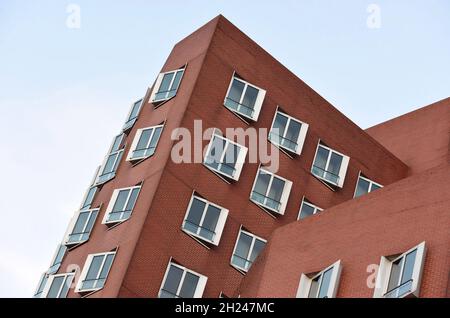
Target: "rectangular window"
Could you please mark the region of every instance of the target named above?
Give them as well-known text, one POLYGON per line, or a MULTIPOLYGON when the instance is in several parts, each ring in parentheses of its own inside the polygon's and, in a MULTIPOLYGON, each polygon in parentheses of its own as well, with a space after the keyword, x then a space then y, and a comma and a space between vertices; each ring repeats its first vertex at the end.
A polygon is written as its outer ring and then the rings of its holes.
POLYGON ((238 181, 245 159, 248 149, 243 146, 233 142, 230 140, 216 134, 213 135, 207 149, 204 161, 204 165, 223 176, 238 181))
POLYGON ((303 219, 310 216, 322 211, 324 210, 314 205, 308 201, 304 198, 303 198, 299 214, 298 219, 298 220, 303 219))
POLYGON ((93 228, 96 219, 99 212, 98 208, 94 209, 84 210, 76 212, 69 225, 68 231, 65 236, 65 245, 70 246, 80 244, 87 241, 93 228))
POLYGON ((228 214, 228 210, 212 203, 194 194, 191 198, 183 223, 182 228, 185 232, 211 244, 218 246, 228 214))
POLYGON ((75 273, 63 273, 65 274, 51 275, 49 276, 48 281, 42 293, 42 298, 66 298, 74 278, 75 273))
POLYGON ((425 258, 425 242, 424 242, 402 254, 385 257, 384 255, 381 259, 376 282, 376 286, 374 296, 376 298, 382 297, 387 298, 419 297, 420 288, 420 284, 425 258))
POLYGON ((137 130, 136 135, 134 139, 130 149, 127 157, 127 161, 132 161, 141 160, 149 157, 153 155, 156 149, 163 127, 163 125, 156 126, 140 129, 137 130))
POLYGON ((110 201, 106 210, 104 218, 102 224, 113 224, 125 221, 131 216, 132 212, 137 200, 141 187, 142 186, 136 186, 132 187, 119 189, 114 190, 110 201))
POLYGON ((269 140, 276 145, 292 153, 301 154, 306 135, 308 128, 308 124, 302 122, 284 113, 277 109, 269 134, 269 140))
POLYGON ((41 298, 43 292, 47 282, 49 276, 47 272, 46 272, 41 275, 37 288, 33 296, 33 298, 41 298))
POLYGON ((356 187, 354 197, 355 198, 371 192, 376 190, 382 188, 382 185, 379 184, 374 182, 367 178, 363 177, 360 173, 356 187))
POLYGON ((92 254, 88 255, 87 259, 82 271, 75 292, 85 292, 98 290, 104 287, 105 283, 115 257, 116 252, 108 252, 106 253, 92 254))
POLYGON ((99 172, 96 184, 101 184, 106 182, 114 178, 119 164, 123 154, 124 148, 123 146, 124 134, 119 134, 121 135, 116 136, 110 149, 99 172))
POLYGON ((139 101, 134 102, 127 117, 126 121, 123 127, 123 131, 127 131, 132 128, 138 117, 143 101, 143 99, 137 100, 139 101))
POLYGON ((66 246, 61 244, 60 246, 59 244, 53 258, 49 269, 47 272, 48 274, 52 274, 56 273, 59 269, 63 260, 64 257, 67 250, 67 248, 66 246))
POLYGON ((341 188, 343 187, 345 177, 349 161, 349 157, 342 154, 320 143, 319 142, 317 149, 313 165, 311 170, 312 174, 329 184, 337 186, 341 188))
POLYGON ((258 171, 251 193, 250 199, 257 204, 273 212, 283 215, 285 211, 292 186, 292 182, 261 168, 258 171))
POLYGON ((224 101, 224 105, 229 109, 235 113, 246 118, 256 121, 258 120, 259 114, 265 97, 266 91, 253 85, 234 75, 232 79, 226 96, 224 101))
POLYGON ((158 297, 161 298, 201 298, 207 281, 207 277, 174 263, 173 261, 170 261, 161 286, 158 297))
POLYGON ((158 77, 152 92, 150 99, 151 102, 156 104, 168 100, 176 95, 182 79, 184 72, 184 68, 164 73, 160 73, 158 77))
POLYGON ((299 287, 297 293, 297 298, 335 298, 337 293, 341 271, 341 265, 340 260, 323 270, 318 273, 306 274, 302 274, 300 280, 299 287))
POLYGON ((265 246, 267 241, 255 235, 245 231, 241 228, 236 242, 231 260, 231 265, 243 272, 247 272, 265 246))

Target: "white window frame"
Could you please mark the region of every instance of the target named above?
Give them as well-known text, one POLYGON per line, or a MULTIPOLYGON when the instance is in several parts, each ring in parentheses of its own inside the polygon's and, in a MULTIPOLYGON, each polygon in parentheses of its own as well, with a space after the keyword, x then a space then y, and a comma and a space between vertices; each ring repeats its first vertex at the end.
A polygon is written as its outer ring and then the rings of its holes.
POLYGON ((114 263, 116 256, 117 251, 114 251, 110 252, 92 254, 89 254, 84 265, 76 286, 75 291, 75 292, 80 293, 82 293, 96 291, 103 289, 107 281, 110 272, 114 264, 114 263), (106 272, 105 282, 102 287, 95 287, 87 289, 82 289, 83 282, 85 279, 87 275, 93 260, 95 256, 104 256, 102 263, 99 270, 97 274, 97 282, 98 280, 98 275, 100 275, 103 270, 104 265, 108 255, 114 255, 113 260, 109 269, 107 273, 106 272))
POLYGON ((220 175, 233 180, 238 181, 243 167, 248 150, 248 148, 227 138, 220 135, 214 132, 208 145, 204 158, 203 163, 205 167, 214 172, 220 175), (235 168, 235 172, 233 176, 228 175, 218 169, 211 167, 207 164, 207 158, 210 153, 213 143, 215 137, 225 140, 226 144, 221 155, 220 162, 221 165, 229 146, 230 143, 239 147, 239 151, 238 158, 236 158, 235 168))
POLYGON ((160 298, 161 292, 164 286, 171 266, 173 266, 177 267, 182 270, 183 270, 183 274, 180 280, 176 294, 176 298, 180 298, 179 294, 183 285, 186 274, 186 273, 190 273, 199 277, 199 278, 193 298, 202 298, 203 293, 207 283, 208 277, 205 276, 178 264, 174 262, 172 258, 171 258, 166 269, 163 279, 158 292, 158 298, 160 298))
POLYGON ((256 122, 258 120, 259 116, 266 94, 266 90, 263 89, 246 81, 241 78, 234 72, 232 77, 226 94, 224 100, 224 106, 231 111, 241 117, 241 116, 256 122), (253 116, 249 116, 243 113, 226 106, 227 99, 232 87, 232 85, 235 79, 245 85, 243 90, 239 101, 234 101, 241 105, 244 97, 249 86, 254 88, 258 90, 258 96, 257 96, 253 110, 253 116))
POLYGON ((62 274, 50 275, 47 281, 41 296, 40 298, 47 298, 49 292, 55 278, 60 277, 64 277, 64 280, 59 289, 57 298, 66 298, 69 291, 73 282, 75 275, 75 273, 64 273, 62 274), (69 285, 69 287, 67 290, 67 294, 62 296, 61 293, 64 286, 65 285, 69 285))
POLYGON ((137 161, 145 159, 150 157, 154 155, 155 152, 161 138, 164 128, 164 124, 160 124, 162 125, 157 125, 144 128, 138 129, 134 138, 127 156, 126 161, 137 161), (148 148, 151 143, 154 136, 157 128, 161 128, 161 133, 155 145, 155 149, 154 153, 146 156, 134 157, 133 159, 133 152, 135 151, 143 132, 146 130, 153 129, 148 141, 146 150, 148 148))
POLYGON ((52 274, 56 273, 59 269, 63 261, 65 256, 67 253, 67 247, 63 244, 58 244, 57 248, 52 258, 52 260, 48 270, 47 273, 51 275, 52 274), (58 255, 61 248, 65 249, 62 257, 60 262, 59 263, 55 263, 58 255), (53 270, 51 269, 54 268, 53 270))
MULTIPOLYGON (((135 186, 129 187, 116 189, 114 190, 104 215, 102 222, 102 224, 116 224, 121 223, 131 218, 134 209, 136 205, 139 198, 140 192, 142 188, 142 184, 135 186), (139 192, 135 202, 128 218, 121 218, 117 220, 109 221, 108 220, 109 214, 112 212, 120 191, 124 191, 129 190, 128 196, 124 206, 125 207, 127 206, 131 196, 132 192, 135 189, 139 189, 139 192)), ((122 213, 124 212, 123 210, 122 213)))
MULTIPOLYGON (((247 255, 246 261, 250 262, 249 258, 252 253, 256 239, 262 241, 266 244, 267 244, 267 240, 243 229, 243 227, 241 226, 236 240, 230 260, 230 265, 235 268, 240 272, 246 274, 253 264, 253 262, 248 269, 243 268, 237 265, 233 264, 233 256, 235 255, 241 233, 243 233, 247 235, 252 237, 252 242, 250 246, 249 251, 247 255)), ((258 254, 257 258, 260 255, 258 254)))
POLYGON ((319 283, 319 287, 317 291, 319 293, 323 278, 323 274, 332 268, 332 272, 330 282, 327 292, 327 298, 335 298, 337 294, 337 291, 339 287, 339 283, 342 269, 341 260, 338 261, 321 271, 317 273, 311 274, 306 274, 302 273, 301 276, 297 293, 296 298, 309 298, 309 294, 313 280, 320 276, 319 283))
POLYGON ((354 194, 353 198, 356 198, 356 194, 360 178, 368 182, 369 184, 369 188, 367 194, 372 192, 373 185, 380 187, 378 188, 383 188, 383 186, 382 185, 367 178, 362 175, 361 171, 360 171, 355 187, 354 194))
MULTIPOLYGON (((382 256, 380 260, 380 264, 377 275, 373 298, 386 298, 386 293, 391 292, 387 290, 388 286, 393 262, 397 260, 402 257, 404 257, 415 250, 417 250, 416 255, 413 271, 412 278, 412 283, 410 291, 401 296, 400 298, 419 297, 420 293, 421 282, 426 253, 426 246, 425 241, 416 246, 401 254, 394 257, 390 257, 382 256)), ((404 259, 403 261, 401 272, 403 274, 404 259)))
POLYGON ((269 132, 268 137, 269 142, 270 142, 276 146, 289 152, 289 153, 293 153, 299 155, 301 154, 304 144, 309 126, 307 123, 301 121, 296 118, 289 115, 282 111, 277 107, 276 111, 273 117, 271 128, 269 132), (277 135, 285 140, 289 125, 293 121, 297 122, 301 125, 299 135, 296 142, 297 144, 297 149, 295 150, 289 148, 282 145, 271 139, 271 135, 276 118, 279 112, 282 116, 288 117, 287 118, 286 128, 282 136, 277 135))
POLYGON ((107 154, 104 159, 102 164, 99 170, 98 171, 98 176, 97 174, 95 185, 97 186, 105 183, 111 180, 115 177, 118 168, 126 145, 122 145, 123 142, 125 138, 125 134, 123 133, 122 133, 116 136, 115 136, 107 154), (110 178, 100 181, 100 177, 107 174, 103 173, 105 168, 109 157, 115 154, 117 154, 116 159, 115 157, 114 166, 117 168, 113 171, 108 173, 108 174, 112 174, 110 178), (116 138, 120 136, 122 136, 121 137, 118 149, 113 151, 113 148, 116 138))
MULTIPOLYGON (((70 247, 73 246, 78 245, 80 244, 88 241, 93 229, 95 225, 96 220, 100 212, 100 208, 96 208, 92 209, 78 210, 73 216, 71 220, 64 236, 64 239, 63 244, 70 247), (72 242, 69 242, 69 237, 73 234, 74 228, 79 217, 81 213, 90 213, 86 223, 84 225, 83 231, 86 231, 87 225, 88 225, 90 220, 93 216, 92 216, 96 211, 96 215, 94 218, 93 222, 93 226, 86 240, 80 240, 72 242)), ((82 234, 86 233, 88 232, 82 232, 84 233, 82 234)))
POLYGON ((224 208, 201 197, 195 193, 193 193, 190 200, 188 207, 185 214, 181 228, 183 231, 189 235, 206 242, 211 243, 216 246, 218 246, 221 238, 226 221, 228 216, 229 210, 224 208), (212 206, 221 210, 216 226, 215 231, 215 235, 213 240, 209 240, 201 236, 199 233, 203 224, 206 214, 206 212, 209 206, 212 206), (192 232, 184 228, 184 225, 186 221, 193 203, 194 199, 196 199, 205 203, 205 207, 202 216, 197 233, 192 232))
POLYGON ((158 104, 164 102, 173 98, 176 96, 180 87, 186 70, 186 65, 183 67, 178 69, 160 73, 158 76, 150 96, 150 103, 154 103, 158 104), (162 83, 163 79, 166 74, 174 73, 174 75, 170 83, 169 88, 169 90, 172 86, 175 79, 176 75, 179 71, 183 71, 179 84, 174 96, 170 97, 168 97, 168 92, 166 92, 166 98, 162 99, 155 100, 156 95, 162 83))
POLYGON ((297 220, 303 220, 300 218, 302 210, 304 204, 306 204, 313 208, 314 208, 313 216, 314 215, 318 213, 323 211, 323 209, 313 204, 307 200, 305 196, 303 196, 302 201, 298 214, 297 220))
POLYGON ((261 207, 277 214, 284 215, 289 198, 293 183, 293 182, 274 173, 260 166, 255 177, 250 195, 249 200, 261 207), (280 210, 274 209, 253 199, 252 197, 257 181, 260 171, 264 172, 271 175, 271 178, 269 182, 268 187, 264 195, 267 199, 267 195, 270 191, 273 181, 275 177, 284 181, 283 192, 280 201, 280 210))
POLYGON ((124 125, 122 129, 123 131, 127 131, 133 127, 141 111, 143 104, 143 98, 142 98, 132 103, 132 104, 130 108, 124 125), (136 117, 132 118, 130 118, 131 115, 134 108, 134 106, 138 103, 140 103, 139 108, 137 112, 136 117))
POLYGON ((312 174, 317 178, 323 181, 327 184, 335 185, 336 186, 340 188, 342 188, 344 184, 345 179, 348 168, 350 157, 339 152, 327 146, 326 146, 319 140, 311 167, 311 174, 312 174), (339 173, 339 178, 337 183, 335 183, 323 177, 316 175, 313 171, 314 166, 319 148, 320 147, 324 148, 330 151, 329 152, 329 153, 325 167, 326 172, 329 167, 329 165, 332 153, 342 156, 342 160, 339 173))

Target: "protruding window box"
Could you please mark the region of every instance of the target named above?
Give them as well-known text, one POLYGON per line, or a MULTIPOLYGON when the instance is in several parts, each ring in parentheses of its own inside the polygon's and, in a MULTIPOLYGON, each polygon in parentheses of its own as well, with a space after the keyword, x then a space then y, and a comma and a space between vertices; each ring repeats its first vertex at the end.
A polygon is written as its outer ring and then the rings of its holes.
POLYGON ((156 105, 158 105, 176 96, 178 90, 183 76, 184 74, 185 68, 175 70, 171 71, 162 73, 159 74, 151 94, 150 98, 150 102, 156 105))
POLYGON ((61 265, 67 250, 67 248, 65 245, 61 244, 59 245, 58 245, 57 249, 52 259, 51 265, 50 266, 47 272, 48 274, 52 274, 56 273, 59 269, 61 265))
POLYGON ((137 119, 141 109, 143 101, 143 99, 139 99, 139 100, 133 103, 130 110, 125 123, 122 129, 125 132, 130 130, 134 125, 137 119))
POLYGON ((298 217, 298 220, 304 219, 308 217, 316 214, 322 211, 323 211, 323 209, 315 205, 310 202, 304 197, 302 201, 302 202, 298 217))
POLYGON ((95 222, 99 212, 99 207, 94 209, 89 209, 76 212, 72 219, 70 223, 67 231, 65 235, 64 244, 69 247, 72 247, 83 243, 89 240, 90 235, 94 226, 95 222))
POLYGON ((164 126, 162 125, 159 125, 146 128, 138 129, 130 149, 126 160, 128 161, 135 162, 146 159, 154 154, 159 140, 164 126))
POLYGON ((360 173, 359 175, 357 184, 355 189, 354 198, 361 196, 374 191, 383 187, 383 186, 365 177, 360 173))
POLYGON ((341 188, 343 187, 348 165, 350 159, 349 157, 334 150, 330 148, 319 142, 311 170, 312 174, 329 185, 341 188))
POLYGON ((80 293, 84 293, 97 291, 103 288, 105 284, 113 262, 113 261, 117 252, 113 252, 101 253, 88 255, 87 259, 85 263, 76 287, 75 292, 80 293))
POLYGON ((75 274, 73 273, 63 273, 65 274, 50 275, 44 289, 43 290, 41 298, 66 298, 69 290, 72 284, 75 274))
POLYGON ((255 235, 241 228, 234 248, 233 254, 231 260, 231 265, 242 273, 246 273, 264 248, 267 242, 266 240, 255 235))
POLYGON ((302 273, 300 280, 298 289, 297 294, 297 298, 335 298, 337 293, 340 278, 341 270, 341 265, 340 260, 323 270, 318 272, 307 274, 302 273))
POLYGON ((124 134, 120 134, 114 138, 113 144, 111 146, 107 156, 106 156, 104 161, 100 169, 97 177, 96 184, 97 185, 103 184, 114 178, 119 164, 123 154, 124 148, 123 142, 124 138, 124 134))
POLYGON ((140 185, 132 187, 119 189, 114 190, 112 196, 108 205, 103 219, 102 224, 110 225, 114 225, 125 221, 129 219, 132 213, 138 197, 141 187, 140 185))

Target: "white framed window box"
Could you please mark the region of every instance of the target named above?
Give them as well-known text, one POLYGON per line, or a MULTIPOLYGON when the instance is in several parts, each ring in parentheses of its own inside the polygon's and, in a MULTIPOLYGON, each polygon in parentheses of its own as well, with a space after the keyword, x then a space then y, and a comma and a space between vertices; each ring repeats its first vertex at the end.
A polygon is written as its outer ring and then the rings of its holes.
POLYGON ((115 250, 114 252, 108 252, 104 253, 92 254, 88 255, 87 259, 84 265, 76 287, 75 292, 80 293, 91 292, 99 290, 103 288, 106 282, 107 278, 112 266, 116 254, 115 250))
POLYGON ((267 242, 266 240, 251 233, 245 230, 241 227, 235 245, 231 259, 230 264, 241 272, 246 273, 264 248, 267 242))
POLYGON ((110 180, 114 178, 119 164, 123 154, 124 148, 123 142, 125 134, 120 134, 114 138, 113 144, 111 146, 107 156, 106 156, 102 165, 99 171, 97 178, 96 185, 99 185, 105 183, 110 180))
POLYGON ((178 90, 185 70, 186 66, 176 70, 160 73, 158 76, 150 97, 150 103, 158 104, 168 100, 176 96, 178 90))
POLYGON ((311 168, 311 173, 318 178, 324 181, 328 184, 341 188, 343 187, 346 174, 350 158, 349 157, 330 148, 326 146, 319 141, 316 152, 312 167, 311 168))
POLYGON ((114 224, 122 222, 130 218, 137 200, 142 185, 135 186, 126 188, 116 189, 113 193, 108 205, 103 219, 101 224, 114 224))
POLYGON ((127 117, 126 121, 122 129, 124 132, 130 130, 134 125, 139 115, 143 103, 143 99, 141 98, 132 104, 131 108, 127 116, 127 117))
POLYGON ((145 159, 151 156, 155 153, 156 148, 161 135, 164 125, 158 125, 156 126, 148 127, 146 128, 138 129, 127 156, 127 161, 136 161, 145 159))
POLYGON ((84 242, 88 241, 93 228, 97 217, 99 213, 99 208, 94 208, 96 209, 92 209, 77 211, 72 218, 65 235, 64 244, 69 247, 72 246, 84 243, 84 242))
POLYGON ((306 274, 302 273, 301 276, 297 293, 297 298, 335 298, 337 293, 342 268, 340 260, 335 263, 321 271, 317 273, 306 274))
POLYGON ((59 244, 53 257, 52 260, 51 264, 47 272, 48 274, 52 274, 56 273, 59 269, 61 265, 67 250, 67 248, 65 245, 61 244, 59 244))
POLYGON ((360 172, 355 190, 354 197, 355 198, 371 192, 376 190, 382 188, 383 186, 363 176, 360 172))
POLYGON ((323 209, 315 205, 310 202, 304 197, 303 197, 300 209, 298 216, 298 220, 304 219, 312 215, 314 215, 322 211, 323 211, 323 209))
POLYGON ((45 272, 41 275, 39 282, 35 291, 33 295, 33 298, 41 298, 45 287, 49 277, 49 273, 45 272))
POLYGON ((62 274, 54 275, 50 275, 46 284, 43 290, 41 298, 66 298, 70 288, 74 279, 75 273, 64 273, 62 274))

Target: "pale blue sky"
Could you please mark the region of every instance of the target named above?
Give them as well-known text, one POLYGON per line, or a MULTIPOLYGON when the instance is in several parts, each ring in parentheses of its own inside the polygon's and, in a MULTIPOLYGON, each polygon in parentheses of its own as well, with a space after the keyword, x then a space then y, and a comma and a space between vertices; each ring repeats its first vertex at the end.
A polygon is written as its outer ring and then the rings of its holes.
POLYGON ((222 0, 186 1, 115 1, 109 0, 39 1, 1 0, 0 8, 0 133, 3 138, 0 162, 2 181, 0 188, 3 238, 0 242, 0 297, 27 296, 32 294, 41 272, 47 268, 57 243, 61 240, 70 217, 77 208, 96 166, 100 163, 113 137, 121 128, 131 102, 142 96, 155 77, 175 43, 220 13, 229 19, 351 119, 364 128, 450 96, 450 2, 446 0, 371 0, 333 1, 329 0, 251 1, 222 0), (68 29, 66 7, 71 2, 81 7, 81 29, 68 29), (367 28, 367 6, 376 3, 381 10, 381 29, 367 28))

